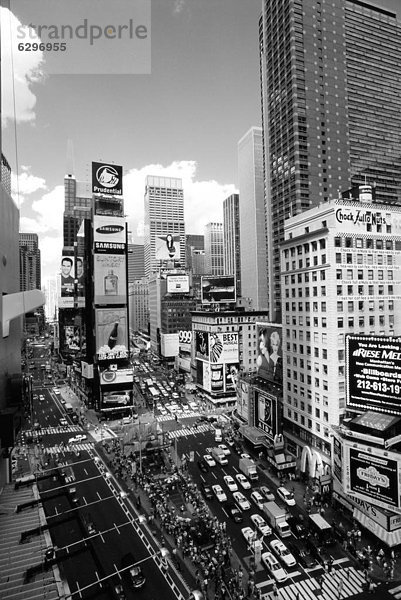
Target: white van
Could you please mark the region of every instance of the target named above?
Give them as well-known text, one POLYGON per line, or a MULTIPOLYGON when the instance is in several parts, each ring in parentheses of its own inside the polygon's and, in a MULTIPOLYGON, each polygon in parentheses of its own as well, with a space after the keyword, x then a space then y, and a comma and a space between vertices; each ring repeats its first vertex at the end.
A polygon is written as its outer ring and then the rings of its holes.
POLYGON ((219 443, 222 442, 222 430, 220 429, 215 429, 215 441, 219 443))

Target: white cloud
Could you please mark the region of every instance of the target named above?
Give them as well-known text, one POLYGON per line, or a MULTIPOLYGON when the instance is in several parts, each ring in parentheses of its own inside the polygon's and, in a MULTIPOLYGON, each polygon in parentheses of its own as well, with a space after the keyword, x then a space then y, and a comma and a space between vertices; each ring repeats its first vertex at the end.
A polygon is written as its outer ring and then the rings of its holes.
POLYGON ((41 251, 41 259, 42 273, 44 273, 46 277, 58 272, 60 268, 61 256, 63 241, 62 237, 58 236, 57 237, 47 236, 40 236, 39 246, 41 251))
POLYGON ((132 169, 124 177, 124 187, 125 209, 129 223, 129 228, 134 235, 134 239, 143 236, 144 202, 145 181, 147 175, 155 175, 182 178, 184 194, 184 213, 186 232, 203 234, 206 223, 213 221, 222 222, 223 216, 222 206, 223 200, 236 191, 234 184, 221 184, 214 180, 206 181, 196 181, 196 175, 197 165, 195 161, 176 161, 167 166, 156 164, 148 165, 140 169, 132 169))
MULTIPOLYGON (((17 18, 6 8, 0 8, 2 47, 1 71, 2 87, 2 122, 4 127, 10 121, 25 122, 35 120, 36 97, 31 88, 32 84, 39 81, 43 75, 41 69, 43 62, 43 52, 38 51, 32 52, 18 51, 18 41, 16 34, 17 27, 21 25, 17 18)), ((40 38, 30 37, 29 42, 40 42, 40 38)))
POLYGON ((178 14, 182 12, 185 6, 185 0, 174 0, 173 12, 174 14, 178 14))
POLYGON ((58 185, 49 192, 45 194, 39 199, 32 202, 31 209, 31 216, 22 215, 20 221, 20 230, 26 232, 49 233, 53 235, 58 234, 62 239, 64 203, 64 185, 58 185))
POLYGON ((22 166, 20 175, 17 177, 12 171, 12 182, 11 180, 13 198, 14 197, 17 201, 20 208, 25 200, 25 196, 32 194, 40 190, 46 190, 47 188, 43 178, 32 175, 30 166, 22 166))

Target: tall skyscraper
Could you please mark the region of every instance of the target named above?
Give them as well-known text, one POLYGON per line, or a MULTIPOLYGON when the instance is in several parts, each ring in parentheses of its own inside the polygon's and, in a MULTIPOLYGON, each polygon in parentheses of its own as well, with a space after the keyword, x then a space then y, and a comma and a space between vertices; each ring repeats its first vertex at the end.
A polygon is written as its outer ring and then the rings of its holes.
POLYGON ((141 279, 145 275, 144 266, 144 248, 143 244, 128 244, 128 283, 131 284, 135 281, 141 279))
POLYGON ((20 290, 23 291, 41 289, 41 257, 38 242, 38 235, 35 233, 19 233, 19 240, 20 272, 20 290))
POLYGON ((401 200, 401 143, 399 133, 401 126, 401 98, 399 92, 401 73, 401 30, 394 13, 358 0, 322 0, 314 2, 270 0, 263 3, 263 11, 260 21, 260 59, 264 148, 265 193, 267 232, 269 303, 272 318, 280 318, 280 244, 283 240, 285 219, 337 196, 337 191, 366 181, 376 186, 377 202, 393 204, 401 200))
POLYGON ((204 236, 205 242, 205 272, 210 275, 223 275, 224 273, 223 235, 223 224, 221 223, 212 222, 207 224, 206 223, 204 236))
POLYGON ((172 267, 184 264, 185 258, 185 234, 184 211, 184 196, 181 179, 168 177, 148 176, 146 180, 145 197, 145 231, 144 242, 145 264, 145 276, 149 277, 151 273, 162 267, 172 267))
POLYGON ((73 175, 69 174, 64 177, 65 208, 63 218, 63 244, 64 248, 73 248, 80 227, 84 218, 89 218, 92 205, 92 196, 89 185, 84 182, 78 182, 73 175))
POLYGON ((193 250, 204 250, 204 236, 197 234, 188 234, 185 236, 186 240, 186 260, 185 265, 186 269, 191 270, 193 269, 192 260, 192 256, 193 250))
POLYGON ((234 275, 236 284, 236 293, 237 297, 241 297, 241 269, 240 246, 240 226, 239 203, 239 194, 232 194, 223 201, 223 249, 224 271, 224 275, 234 275))
POLYGON ((264 199, 263 168, 263 146, 262 129, 258 127, 253 127, 238 141, 238 169, 240 193, 239 198, 240 238, 242 242, 240 246, 241 280, 241 293, 244 298, 249 298, 252 302, 252 307, 257 310, 267 310, 268 305, 266 267, 267 269, 265 216, 264 199))

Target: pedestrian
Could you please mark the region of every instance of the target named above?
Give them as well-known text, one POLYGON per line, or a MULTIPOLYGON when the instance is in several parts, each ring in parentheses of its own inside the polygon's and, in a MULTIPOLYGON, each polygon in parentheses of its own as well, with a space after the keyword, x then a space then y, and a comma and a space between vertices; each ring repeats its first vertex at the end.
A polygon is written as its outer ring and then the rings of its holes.
POLYGON ((276 583, 274 583, 273 586, 272 590, 273 592, 273 597, 276 598, 278 597, 279 593, 278 594, 278 589, 276 583))
POLYGON ((341 577, 340 580, 338 584, 338 598, 341 598, 342 596, 343 589, 344 585, 344 581, 341 577))

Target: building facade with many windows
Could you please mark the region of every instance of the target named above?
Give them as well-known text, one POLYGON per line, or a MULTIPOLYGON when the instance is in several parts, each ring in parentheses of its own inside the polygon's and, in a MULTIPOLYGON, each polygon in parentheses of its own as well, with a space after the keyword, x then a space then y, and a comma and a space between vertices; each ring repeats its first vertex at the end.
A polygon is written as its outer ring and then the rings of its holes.
POLYGON ((241 297, 241 269, 240 238, 239 194, 232 194, 223 201, 223 249, 224 271, 224 275, 234 275, 236 287, 236 293, 237 297, 241 297))
POLYGON ((223 223, 211 222, 205 225, 205 273, 209 275, 224 275, 224 253, 223 249, 224 245, 223 234, 223 223))

